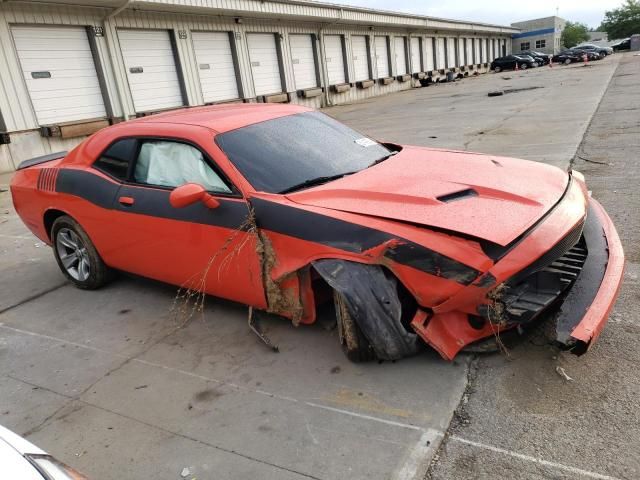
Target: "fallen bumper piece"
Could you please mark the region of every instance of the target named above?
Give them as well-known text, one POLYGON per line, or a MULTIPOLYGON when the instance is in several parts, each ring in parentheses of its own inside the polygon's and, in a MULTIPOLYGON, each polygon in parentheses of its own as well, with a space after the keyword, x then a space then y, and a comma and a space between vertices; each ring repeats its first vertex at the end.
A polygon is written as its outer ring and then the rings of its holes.
POLYGON ((397 282, 393 276, 386 274, 380 265, 370 265, 340 260, 320 260, 312 263, 318 273, 331 287, 339 292, 344 298, 350 313, 356 321, 360 329, 373 348, 377 357, 382 360, 395 360, 416 354, 419 348, 417 335, 407 330, 402 323, 402 305, 398 295, 397 282))

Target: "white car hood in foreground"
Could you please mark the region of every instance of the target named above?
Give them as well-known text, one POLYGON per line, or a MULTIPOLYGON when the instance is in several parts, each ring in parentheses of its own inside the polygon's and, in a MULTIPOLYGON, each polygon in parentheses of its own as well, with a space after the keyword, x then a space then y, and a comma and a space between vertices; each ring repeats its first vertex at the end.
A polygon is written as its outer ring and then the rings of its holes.
POLYGON ((45 454, 45 452, 35 446, 6 428, 0 426, 0 478, 4 478, 14 480, 43 480, 42 476, 36 469, 24 456, 26 454, 45 454))

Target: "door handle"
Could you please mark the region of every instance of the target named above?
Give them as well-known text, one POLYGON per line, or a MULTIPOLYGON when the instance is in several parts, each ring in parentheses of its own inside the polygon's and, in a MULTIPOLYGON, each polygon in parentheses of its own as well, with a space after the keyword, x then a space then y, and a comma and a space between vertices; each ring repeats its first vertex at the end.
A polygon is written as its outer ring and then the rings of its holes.
POLYGON ((121 196, 123 197, 119 197, 119 203, 124 206, 132 206, 134 203, 134 198, 125 196, 121 196))

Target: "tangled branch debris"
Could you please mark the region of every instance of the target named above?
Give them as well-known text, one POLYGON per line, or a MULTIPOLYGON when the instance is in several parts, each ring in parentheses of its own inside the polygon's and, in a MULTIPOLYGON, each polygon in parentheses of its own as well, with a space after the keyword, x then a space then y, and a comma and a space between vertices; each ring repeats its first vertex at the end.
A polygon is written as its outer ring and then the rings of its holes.
POLYGON ((500 336, 500 331, 506 326, 507 322, 505 314, 505 308, 504 304, 501 300, 503 294, 508 287, 504 284, 501 284, 488 294, 489 303, 488 308, 488 314, 489 324, 496 341, 496 343, 501 352, 508 358, 510 357, 510 353, 504 344, 500 336))
POLYGON ((204 315, 204 308, 206 296, 206 282, 211 268, 218 259, 220 259, 217 275, 219 281, 223 272, 231 263, 252 237, 258 237, 258 229, 256 224, 254 211, 250 207, 248 216, 242 224, 227 238, 223 244, 209 259, 202 270, 191 277, 179 288, 170 311, 173 315, 178 328, 184 327, 197 314, 204 315), (242 232, 246 233, 243 240, 231 249, 230 248, 242 232))

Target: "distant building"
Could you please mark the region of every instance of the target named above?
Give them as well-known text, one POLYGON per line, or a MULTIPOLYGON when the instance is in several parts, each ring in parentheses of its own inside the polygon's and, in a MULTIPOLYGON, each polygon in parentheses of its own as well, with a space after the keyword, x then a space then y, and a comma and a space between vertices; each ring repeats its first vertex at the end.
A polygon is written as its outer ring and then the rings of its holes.
POLYGON ((512 23, 511 26, 522 31, 512 35, 512 50, 514 54, 523 51, 531 50, 546 53, 554 54, 560 51, 563 47, 560 38, 566 22, 563 18, 554 16, 512 23))
POLYGON ((588 41, 594 43, 598 44, 598 42, 604 44, 608 43, 609 42, 607 33, 606 32, 596 31, 591 31, 586 33, 589 35, 588 41))

